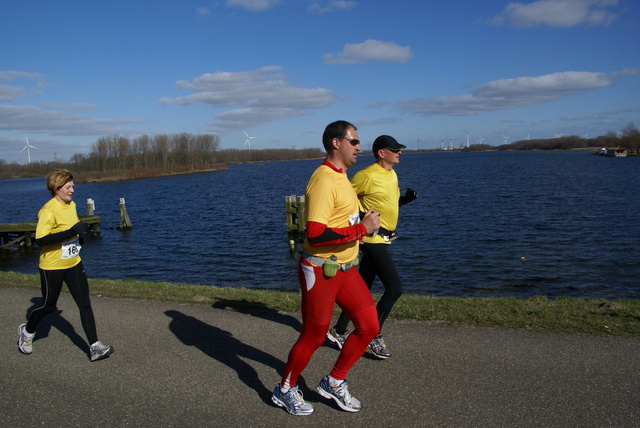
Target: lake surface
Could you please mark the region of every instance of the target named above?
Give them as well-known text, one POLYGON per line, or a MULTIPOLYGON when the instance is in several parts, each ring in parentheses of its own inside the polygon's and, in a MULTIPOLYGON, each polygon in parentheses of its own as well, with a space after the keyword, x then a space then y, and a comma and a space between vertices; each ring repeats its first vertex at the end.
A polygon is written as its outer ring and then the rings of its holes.
MULTIPOLYGON (((418 191, 419 199, 401 208, 398 233, 399 237, 390 247, 408 294, 444 296, 530 297, 535 295, 640 300, 640 200, 640 158, 606 158, 583 151, 570 152, 500 152, 403 154, 397 169, 402 193, 408 186, 418 191)), ((102 237, 86 241, 81 253, 89 277, 124 278, 236 287, 298 290, 296 267, 288 252, 284 196, 302 195, 308 178, 321 160, 256 164, 232 165, 224 171, 110 183, 77 184, 74 197, 80 214, 85 214, 87 197, 95 200, 95 214, 102 216, 102 237), (109 228, 119 225, 119 200, 124 197, 134 230, 124 232, 109 228)), ((0 180, 0 191, 6 202, 0 210, 1 223, 35 220, 40 207, 50 198, 43 179, 0 180)), ((37 274, 37 251, 0 253, 0 269, 37 274)), ((349 169, 349 176, 373 162, 373 156, 360 156, 358 163, 349 169)), ((373 291, 383 291, 378 282, 373 291)))

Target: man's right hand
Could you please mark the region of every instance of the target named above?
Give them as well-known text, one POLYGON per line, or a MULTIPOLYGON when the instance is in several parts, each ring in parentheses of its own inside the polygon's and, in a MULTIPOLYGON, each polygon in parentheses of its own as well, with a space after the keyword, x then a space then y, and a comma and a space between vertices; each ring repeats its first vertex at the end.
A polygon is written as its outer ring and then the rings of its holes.
POLYGON ((371 234, 380 228, 380 213, 374 211, 373 205, 365 214, 361 221, 367 230, 367 234, 371 234))

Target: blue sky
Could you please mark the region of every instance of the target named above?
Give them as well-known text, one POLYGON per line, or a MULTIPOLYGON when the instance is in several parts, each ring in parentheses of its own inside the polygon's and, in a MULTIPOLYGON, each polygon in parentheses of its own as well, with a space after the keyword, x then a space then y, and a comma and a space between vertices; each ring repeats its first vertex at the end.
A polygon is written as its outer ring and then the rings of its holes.
POLYGON ((100 136, 125 135, 132 139, 142 134, 177 133, 214 133, 220 136, 220 148, 244 149, 247 131, 253 149, 321 147, 321 135, 327 123, 341 118, 357 124, 365 151, 379 134, 390 134, 412 149, 437 148, 452 141, 453 146, 481 141, 496 145, 528 138, 549 138, 559 135, 595 136, 618 131, 632 121, 640 128, 640 2, 629 0, 464 1, 430 2, 425 1, 209 0, 111 0, 107 2, 26 0, 5 3, 0 18, 0 159, 26 163, 25 134, 36 149, 30 150, 32 161, 66 160, 76 153, 87 153, 100 136))

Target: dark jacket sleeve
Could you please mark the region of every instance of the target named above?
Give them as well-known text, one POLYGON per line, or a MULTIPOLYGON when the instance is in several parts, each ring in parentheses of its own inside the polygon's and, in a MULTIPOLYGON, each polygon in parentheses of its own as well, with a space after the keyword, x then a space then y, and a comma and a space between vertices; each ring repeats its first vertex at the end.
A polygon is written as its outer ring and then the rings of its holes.
POLYGON ((56 244, 62 242, 82 233, 86 232, 87 228, 86 224, 79 222, 67 230, 62 232, 54 233, 44 236, 35 240, 38 245, 42 247, 49 245, 56 244))

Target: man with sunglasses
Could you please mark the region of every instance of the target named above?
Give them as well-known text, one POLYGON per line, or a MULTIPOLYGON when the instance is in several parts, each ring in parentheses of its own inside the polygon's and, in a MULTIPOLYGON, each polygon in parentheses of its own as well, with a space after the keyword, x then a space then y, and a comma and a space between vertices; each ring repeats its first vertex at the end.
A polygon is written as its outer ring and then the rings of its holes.
POLYGON ((332 399, 345 411, 356 412, 361 409, 361 403, 349 393, 345 379, 349 370, 360 358, 379 331, 376 308, 370 292, 356 268, 358 263, 359 241, 379 228, 379 214, 371 207, 361 219, 359 211, 358 199, 346 175, 346 169, 356 163, 360 145, 356 127, 345 120, 328 124, 323 135, 323 144, 327 154, 323 164, 316 169, 309 180, 305 193, 307 216, 307 228, 303 254, 297 267, 301 290, 302 328, 299 338, 290 350, 280 385, 276 385, 271 401, 294 415, 310 415, 313 411, 313 405, 305 402, 297 384, 298 378, 315 351, 323 344, 332 319, 334 304, 338 304, 353 321, 355 329, 345 342, 334 366, 329 375, 322 379, 317 387, 318 393, 325 398, 332 399))
MULTIPOLYGON (((377 274, 385 290, 377 305, 378 322, 381 329, 392 308, 402 294, 402 284, 389 250, 389 245, 397 236, 395 232, 400 206, 416 199, 418 193, 408 188, 404 196, 400 196, 397 174, 392 168, 399 163, 401 150, 407 148, 388 135, 381 135, 374 142, 372 148, 375 158, 375 163, 356 173, 352 179, 351 183, 359 199, 361 213, 373 206, 380 212, 380 222, 381 226, 377 232, 364 238, 364 242, 361 246, 362 256, 359 271, 370 290, 377 274)), ((342 312, 336 325, 327 333, 327 337, 341 348, 349 334, 347 329, 349 322, 348 314, 342 312)), ((391 356, 380 331, 368 346, 371 351, 379 359, 385 359, 391 356)))

